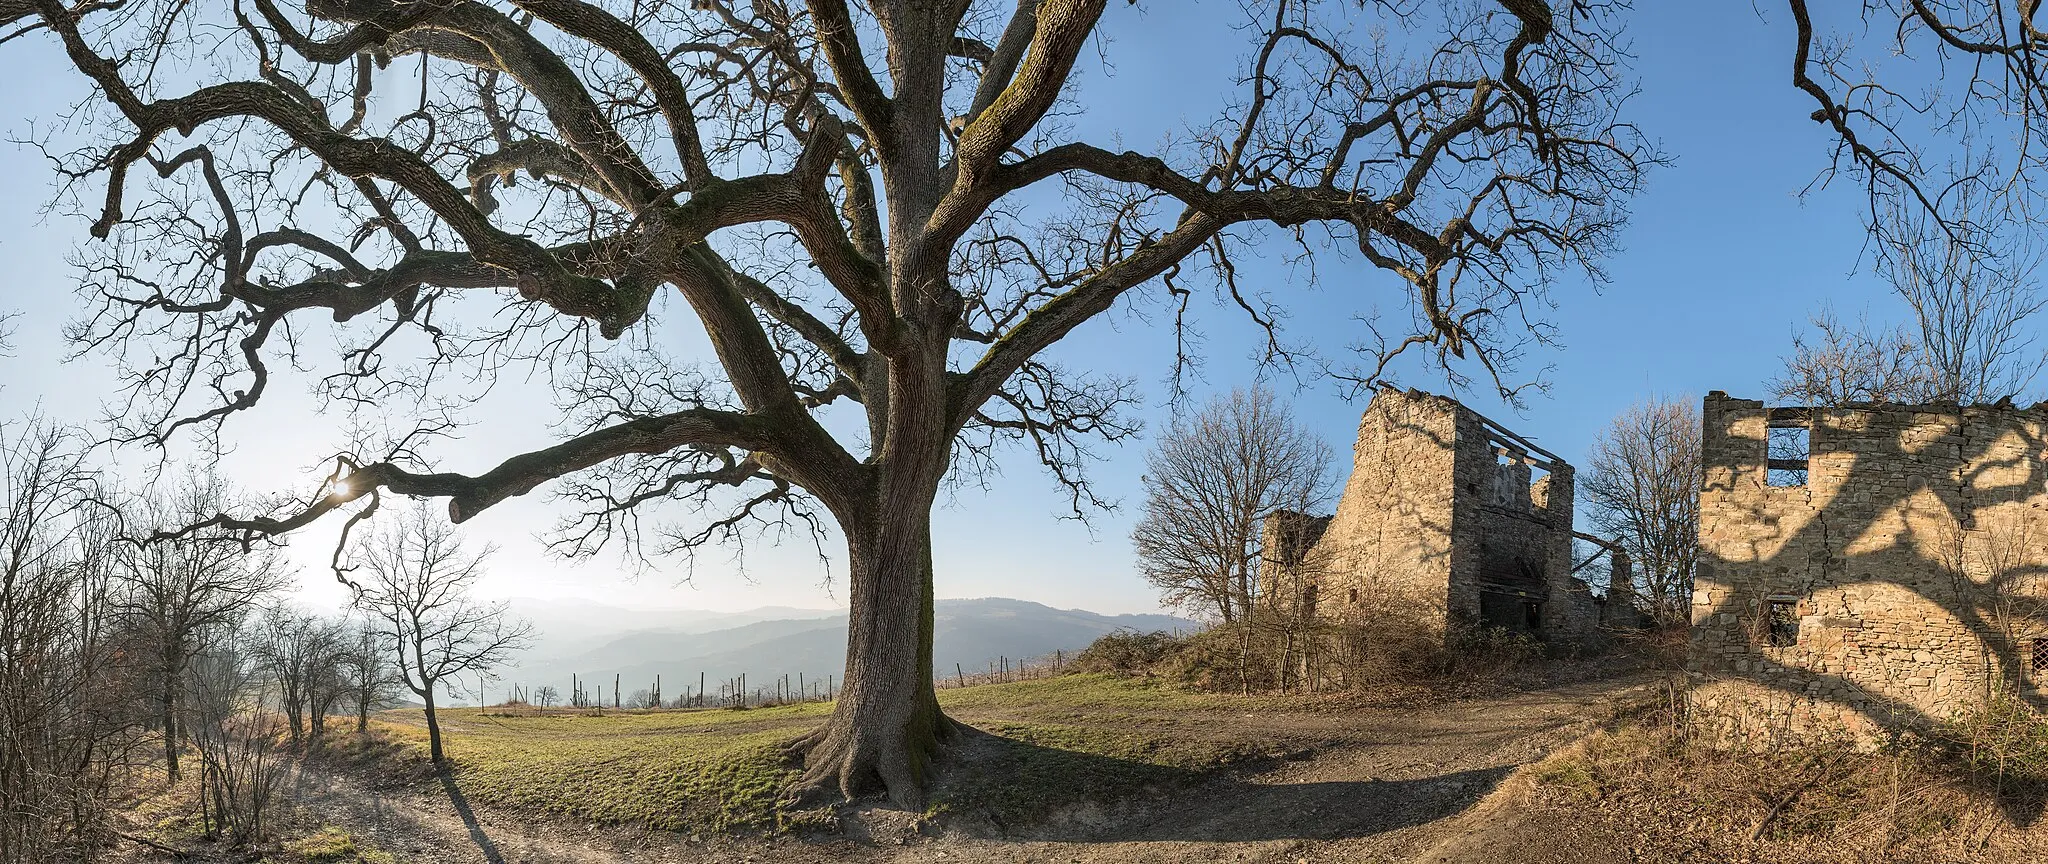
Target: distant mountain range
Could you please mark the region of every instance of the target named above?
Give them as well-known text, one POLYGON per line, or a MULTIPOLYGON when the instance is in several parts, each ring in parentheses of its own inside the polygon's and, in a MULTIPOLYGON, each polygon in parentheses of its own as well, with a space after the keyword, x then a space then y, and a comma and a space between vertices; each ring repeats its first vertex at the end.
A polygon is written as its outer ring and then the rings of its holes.
MULTIPOLYGON (((499 680, 531 686, 553 685, 566 695, 572 673, 609 689, 615 674, 628 694, 647 687, 660 674, 665 696, 673 698, 696 685, 700 673, 712 683, 744 673, 753 682, 768 683, 783 675, 821 681, 843 673, 847 620, 845 612, 771 607, 736 613, 628 610, 588 603, 513 601, 514 611, 533 620, 539 632, 536 646, 499 680)), ((1191 629, 1199 625, 1167 615, 1105 615, 1079 610, 1061 610, 1032 602, 1001 598, 936 601, 935 610, 934 669, 986 671, 991 660, 1041 657, 1057 651, 1077 652, 1102 635, 1122 628, 1142 631, 1191 629)))

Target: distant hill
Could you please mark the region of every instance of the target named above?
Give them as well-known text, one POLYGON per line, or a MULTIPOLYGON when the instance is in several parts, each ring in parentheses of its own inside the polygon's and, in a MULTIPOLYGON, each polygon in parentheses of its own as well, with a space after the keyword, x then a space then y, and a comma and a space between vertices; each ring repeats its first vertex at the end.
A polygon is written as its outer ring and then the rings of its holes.
MULTIPOLYGON (((596 641, 586 635, 560 640, 541 623, 541 643, 501 680, 534 686, 550 683, 566 693, 571 673, 608 686, 616 674, 629 694, 662 676, 666 696, 681 695, 685 684, 694 687, 700 673, 713 682, 745 673, 752 681, 767 682, 785 674, 813 680, 840 675, 844 667, 847 618, 844 612, 800 616, 739 621, 765 611, 758 610, 722 619, 741 622, 709 630, 699 626, 716 618, 691 618, 667 628, 625 631, 643 619, 625 619, 609 640, 596 641)), ((1121 629, 1147 631, 1195 628, 1195 623, 1165 615, 1105 615, 1079 610, 1062 610, 1031 602, 1001 598, 937 601, 935 608, 935 670, 952 670, 957 663, 968 671, 987 670, 989 661, 1039 657, 1060 650, 1074 653, 1105 633, 1121 629)))
POLYGON ((643 631, 694 633, 730 628, 768 620, 820 619, 837 614, 836 610, 783 607, 764 607, 738 612, 679 609, 643 609, 627 608, 578 599, 513 598, 509 603, 511 613, 531 621, 540 635, 541 647, 528 655, 534 658, 575 656, 620 638, 622 634, 643 631))

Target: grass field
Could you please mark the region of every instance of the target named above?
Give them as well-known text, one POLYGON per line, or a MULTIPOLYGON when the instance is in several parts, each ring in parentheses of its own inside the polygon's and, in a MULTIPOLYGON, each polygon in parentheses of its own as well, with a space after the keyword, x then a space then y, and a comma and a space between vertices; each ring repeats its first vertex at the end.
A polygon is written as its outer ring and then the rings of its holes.
MULTIPOLYGON (((474 801, 538 814, 690 832, 772 829, 779 826, 775 801, 796 772, 782 757, 778 744, 824 720, 831 706, 811 703, 749 710, 603 712, 462 709, 441 711, 444 742, 462 791, 474 801)), ((1026 819, 1048 805, 1035 790, 1061 790, 1063 795, 1111 797, 1198 778, 1203 772, 1270 754, 1275 742, 1218 735, 1213 713, 1280 708, 1290 703, 1190 692, 1105 676, 1073 676, 942 691, 940 700, 950 715, 988 734, 973 736, 965 762, 934 795, 933 809, 966 809, 1026 819)), ((427 734, 418 710, 382 714, 378 728, 388 739, 423 754, 427 734)))

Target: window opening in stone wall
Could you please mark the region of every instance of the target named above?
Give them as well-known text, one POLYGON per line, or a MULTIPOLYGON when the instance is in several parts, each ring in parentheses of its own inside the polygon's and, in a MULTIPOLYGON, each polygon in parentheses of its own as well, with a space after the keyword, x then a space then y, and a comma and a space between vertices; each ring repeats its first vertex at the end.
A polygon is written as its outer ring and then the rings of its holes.
POLYGON ((1775 487, 1794 487, 1807 485, 1810 450, 1810 425, 1771 426, 1768 430, 1767 463, 1767 485, 1775 487))
POLYGON ((1540 562, 1521 556, 1515 547, 1502 543, 1481 542, 1480 549, 1479 582, 1516 589, 1534 588, 1545 584, 1545 572, 1540 562))
POLYGON ((2030 677, 2038 683, 2048 683, 2048 638, 2035 638, 2030 641, 2030 677))
POLYGON ((1480 622, 1482 626, 1505 629, 1514 632, 1535 633, 1541 630, 1541 602, 1536 599, 1506 592, 1482 591, 1480 595, 1480 622))
POLYGON ((1494 449, 1496 459, 1489 489, 1489 502, 1503 508, 1524 512, 1532 507, 1532 489, 1537 473, 1528 453, 1512 447, 1496 445, 1494 449))
POLYGON ((1798 642, 1799 628, 1799 618, 1797 614, 1797 600, 1775 598, 1766 601, 1765 618, 1767 643, 1772 647, 1785 647, 1794 645, 1798 642))

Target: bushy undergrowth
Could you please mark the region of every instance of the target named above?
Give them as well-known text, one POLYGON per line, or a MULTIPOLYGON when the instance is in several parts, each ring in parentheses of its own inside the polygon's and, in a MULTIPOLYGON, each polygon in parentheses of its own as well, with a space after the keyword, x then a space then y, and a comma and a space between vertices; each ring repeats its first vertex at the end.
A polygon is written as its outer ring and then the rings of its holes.
POLYGON ((1150 674, 1166 659, 1185 649, 1189 639, 1161 631, 1144 632, 1127 629, 1120 629, 1099 637, 1076 656, 1072 668, 1078 672, 1129 676, 1150 674))
POLYGON ((1993 699, 1984 709, 1941 723, 1927 734, 1927 744, 1980 779, 1989 781, 2002 788, 2048 787, 2048 717, 2018 698, 2008 694, 1993 699))
POLYGON ((1385 619, 1369 624, 1293 620, 1275 615, 1221 624, 1183 635, 1120 631, 1103 636, 1077 656, 1074 669, 1118 676, 1161 679, 1194 689, 1213 692, 1303 692, 1374 688, 1398 683, 1489 680, 1523 667, 1546 656, 1545 645, 1532 637, 1498 628, 1455 627, 1450 636, 1412 621, 1385 619))

